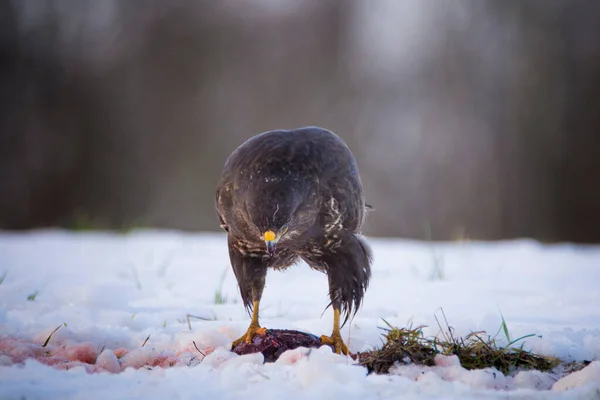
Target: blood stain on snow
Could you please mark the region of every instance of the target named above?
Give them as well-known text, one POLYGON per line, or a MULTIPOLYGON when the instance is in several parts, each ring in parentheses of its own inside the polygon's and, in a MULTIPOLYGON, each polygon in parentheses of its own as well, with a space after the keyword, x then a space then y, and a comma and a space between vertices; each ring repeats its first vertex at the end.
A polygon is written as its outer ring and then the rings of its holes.
MULTIPOLYGON (((177 352, 173 351, 156 351, 146 348, 131 349, 119 348, 115 350, 107 349, 100 349, 94 343, 88 342, 69 344, 48 344, 44 346, 33 341, 11 338, 2 338, 0 342, 0 359, 3 365, 8 365, 24 363, 28 359, 34 359, 41 363, 59 370, 68 370, 78 367, 82 367, 89 373, 105 372, 118 373, 127 368, 167 368, 179 365, 189 365, 189 358, 182 355, 189 355, 188 351, 177 352)), ((203 350, 204 355, 211 353, 214 349, 210 348, 203 350)))

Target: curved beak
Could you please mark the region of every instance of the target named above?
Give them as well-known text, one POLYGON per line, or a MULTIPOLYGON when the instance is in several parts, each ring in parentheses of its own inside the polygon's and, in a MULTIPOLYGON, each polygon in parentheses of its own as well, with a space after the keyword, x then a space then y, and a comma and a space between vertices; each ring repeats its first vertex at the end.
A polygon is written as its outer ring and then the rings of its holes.
POLYGON ((269 256, 273 256, 275 252, 275 249, 276 241, 272 241, 269 240, 265 241, 267 248, 267 252, 269 256))
POLYGON ((269 231, 265 232, 263 236, 267 248, 267 252, 269 256, 273 256, 275 249, 276 244, 279 238, 273 231, 269 230, 269 231))

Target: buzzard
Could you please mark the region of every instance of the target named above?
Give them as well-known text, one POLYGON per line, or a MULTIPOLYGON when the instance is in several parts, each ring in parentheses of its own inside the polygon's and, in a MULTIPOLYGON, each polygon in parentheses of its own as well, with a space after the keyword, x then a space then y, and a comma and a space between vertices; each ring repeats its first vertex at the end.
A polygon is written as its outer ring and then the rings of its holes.
POLYGON ((321 336, 322 342, 333 346, 336 353, 349 354, 340 334, 340 315, 345 316, 343 326, 351 315, 355 314, 360 306, 370 278, 371 250, 360 234, 367 208, 357 165, 353 154, 340 137, 328 130, 317 127, 305 127, 294 130, 275 130, 262 133, 251 138, 236 149, 226 161, 216 192, 216 208, 221 226, 227 233, 230 259, 244 305, 252 314, 250 326, 245 334, 233 343, 234 347, 243 341, 250 344, 254 336, 266 332, 259 324, 259 307, 268 268, 283 270, 303 259, 311 268, 328 274, 329 294, 334 315, 332 336, 321 336))

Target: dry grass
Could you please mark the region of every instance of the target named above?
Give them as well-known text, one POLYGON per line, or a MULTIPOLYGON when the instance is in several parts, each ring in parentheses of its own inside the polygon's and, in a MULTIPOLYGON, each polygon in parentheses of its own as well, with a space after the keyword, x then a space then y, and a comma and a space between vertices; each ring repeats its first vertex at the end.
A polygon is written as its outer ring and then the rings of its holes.
POLYGON ((394 328, 385 321, 389 328, 382 328, 387 332, 383 335, 385 340, 381 348, 358 354, 358 359, 361 365, 366 366, 369 372, 382 373, 387 373, 390 367, 396 363, 405 364, 415 363, 419 365, 434 366, 434 358, 437 353, 432 341, 424 337, 422 331, 423 325, 413 329, 409 328, 394 328))
POLYGON ((560 360, 554 358, 537 355, 523 349, 523 346, 515 347, 512 346, 500 347, 496 344, 496 340, 489 335, 485 336, 485 332, 470 333, 464 340, 461 337, 460 342, 450 343, 443 342, 444 355, 449 355, 453 354, 457 355, 463 367, 467 370, 494 367, 505 374, 524 369, 532 369, 542 371, 549 371, 559 364, 560 360))
POLYGON ((390 367, 397 363, 402 364, 413 364, 428 366, 435 366, 434 359, 436 355, 456 355, 464 368, 469 370, 493 367, 506 374, 525 369, 533 369, 543 371, 550 371, 562 362, 558 359, 534 354, 515 344, 532 335, 528 335, 511 341, 503 318, 501 329, 507 337, 508 345, 504 346, 497 345, 496 336, 489 336, 484 332, 473 332, 465 337, 455 337, 452 332, 452 328, 447 325, 439 336, 431 338, 425 337, 422 330, 424 326, 402 328, 394 327, 384 320, 387 326, 383 328, 384 342, 382 348, 358 354, 359 363, 366 366, 369 372, 382 373, 387 373, 390 367))

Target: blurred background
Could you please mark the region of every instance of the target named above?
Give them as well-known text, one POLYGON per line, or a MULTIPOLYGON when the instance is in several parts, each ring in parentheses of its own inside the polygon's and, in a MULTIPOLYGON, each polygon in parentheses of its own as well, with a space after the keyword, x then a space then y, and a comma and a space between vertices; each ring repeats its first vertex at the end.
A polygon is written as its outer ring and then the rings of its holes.
POLYGON ((74 229, 127 229, 148 227, 190 230, 219 230, 214 208, 214 190, 226 157, 244 140, 262 131, 316 125, 335 131, 350 145, 358 160, 368 201, 376 209, 368 219, 365 234, 436 240, 530 238, 546 241, 600 242, 600 2, 577 0, 301 0, 162 1, 156 0, 5 0, 0 2, 0 229, 21 229, 56 226, 74 229))

